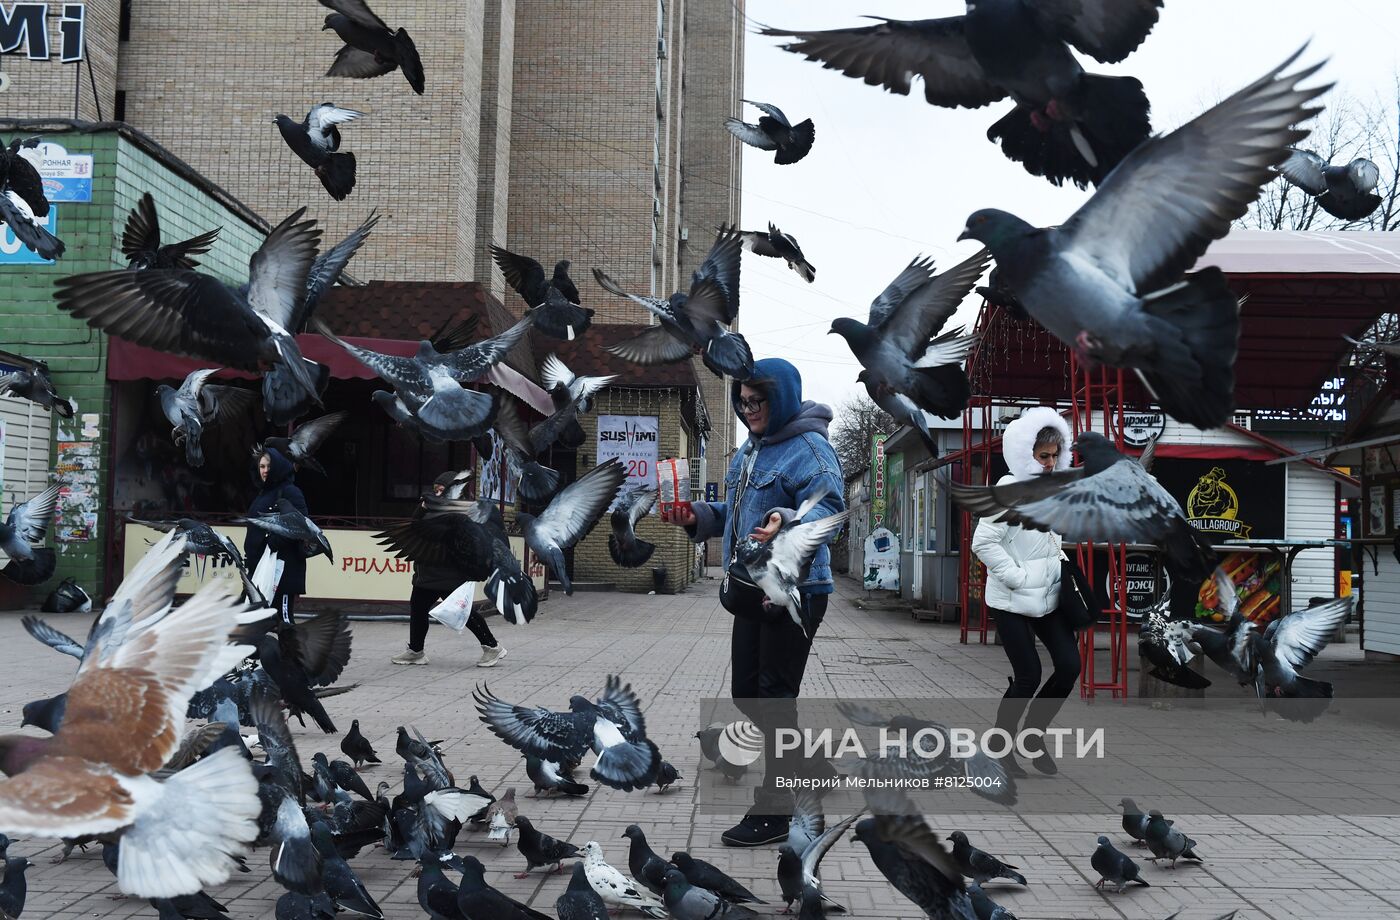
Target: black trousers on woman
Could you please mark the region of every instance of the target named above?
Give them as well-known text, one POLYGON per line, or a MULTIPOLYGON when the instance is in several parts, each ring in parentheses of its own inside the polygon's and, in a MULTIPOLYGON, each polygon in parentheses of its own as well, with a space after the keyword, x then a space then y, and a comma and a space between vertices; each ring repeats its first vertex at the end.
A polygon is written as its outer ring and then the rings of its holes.
MULTIPOLYGON (((422 652, 431 619, 428 612, 445 596, 439 589, 414 586, 410 596, 410 628, 409 649, 422 652)), ((497 642, 481 614, 473 609, 469 614, 466 625, 482 646, 497 647, 497 642)))
POLYGON ((1081 668, 1078 639, 1063 616, 1052 613, 1036 618, 990 608, 998 634, 1013 671, 1008 688, 998 709, 997 726, 1014 736, 1028 707, 1030 711, 1025 720, 1024 728, 1046 729, 1078 681, 1081 668), (1049 653, 1053 669, 1050 677, 1041 685, 1042 667, 1036 643, 1037 637, 1049 653))

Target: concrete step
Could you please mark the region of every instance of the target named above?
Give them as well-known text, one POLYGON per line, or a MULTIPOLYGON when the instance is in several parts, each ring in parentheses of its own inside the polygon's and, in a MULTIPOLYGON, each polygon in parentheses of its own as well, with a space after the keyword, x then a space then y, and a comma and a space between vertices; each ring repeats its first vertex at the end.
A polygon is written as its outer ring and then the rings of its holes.
MULTIPOLYGON (((575 592, 609 592, 617 590, 614 582, 592 581, 573 581, 572 586, 575 592)), ((547 584, 550 591, 558 590, 563 593, 563 587, 558 581, 550 580, 547 584)))

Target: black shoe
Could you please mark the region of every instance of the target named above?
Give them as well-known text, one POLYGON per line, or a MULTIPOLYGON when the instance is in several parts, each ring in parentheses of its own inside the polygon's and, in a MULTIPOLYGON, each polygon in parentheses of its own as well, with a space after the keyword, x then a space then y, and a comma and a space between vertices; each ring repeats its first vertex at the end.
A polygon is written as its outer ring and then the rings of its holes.
POLYGON ((741 847, 756 847, 786 841, 789 828, 789 819, 783 816, 750 814, 744 817, 739 824, 722 833, 721 840, 726 846, 741 847))
POLYGON ((1028 774, 1018 761, 1013 753, 1008 753, 1003 757, 998 760, 998 761, 1007 776, 1013 778, 1018 779, 1027 778, 1028 774))
POLYGON ((1042 752, 1032 759, 1031 763, 1039 772, 1048 776, 1058 774, 1058 768, 1052 756, 1047 752, 1042 750, 1042 752))

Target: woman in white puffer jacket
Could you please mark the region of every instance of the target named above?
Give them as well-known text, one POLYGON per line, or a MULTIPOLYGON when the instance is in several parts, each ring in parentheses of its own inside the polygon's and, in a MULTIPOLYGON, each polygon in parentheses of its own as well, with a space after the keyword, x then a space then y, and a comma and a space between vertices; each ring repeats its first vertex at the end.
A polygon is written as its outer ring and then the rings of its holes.
MULTIPOLYGON (((1043 731, 1074 687, 1080 672, 1079 646, 1073 630, 1056 611, 1060 592, 1062 545, 1059 534, 1035 531, 985 518, 977 526, 970 547, 987 568, 985 600, 1014 673, 998 711, 997 726, 1014 736, 1031 697, 1036 698, 1024 727, 1043 731), (1041 663, 1036 641, 1038 637, 1052 659, 1053 672, 1041 687, 1041 663)), ((1034 407, 1009 424, 1002 437, 1002 451, 1010 472, 1000 483, 1027 479, 1047 471, 1069 469, 1071 433, 1066 421, 1050 407, 1034 407)), ((1057 772, 1053 759, 1042 749, 1032 762, 1043 773, 1057 772)), ((1002 763, 1012 775, 1025 775, 1011 754, 1002 763)), ((1034 751, 1036 743, 1028 738, 1024 748, 1034 751)))

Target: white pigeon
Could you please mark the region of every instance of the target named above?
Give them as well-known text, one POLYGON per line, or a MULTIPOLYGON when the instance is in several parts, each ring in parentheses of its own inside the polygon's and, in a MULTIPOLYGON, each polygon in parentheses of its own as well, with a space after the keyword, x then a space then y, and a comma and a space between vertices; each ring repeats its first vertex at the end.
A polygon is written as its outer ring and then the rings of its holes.
POLYGON ((633 908, 653 918, 665 918, 667 913, 662 903, 648 893, 635 881, 608 863, 604 858, 601 846, 597 841, 588 841, 583 848, 585 877, 593 889, 607 905, 622 908, 633 908))

